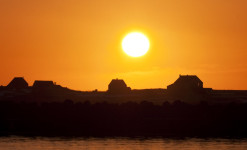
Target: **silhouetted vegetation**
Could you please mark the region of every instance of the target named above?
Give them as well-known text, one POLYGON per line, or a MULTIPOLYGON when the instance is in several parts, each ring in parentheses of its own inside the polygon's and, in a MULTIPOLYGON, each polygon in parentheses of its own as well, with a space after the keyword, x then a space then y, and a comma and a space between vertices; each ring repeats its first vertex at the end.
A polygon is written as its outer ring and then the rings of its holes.
POLYGON ((53 102, 42 102, 44 103, 26 102, 0 101, 0 135, 40 135, 65 136, 69 135, 78 136, 159 136, 172 136, 181 137, 188 136, 211 137, 227 137, 247 137, 247 104, 240 104, 234 103, 209 105, 206 101, 195 105, 188 104, 181 101, 176 101, 172 103, 165 102, 161 105, 155 105, 151 102, 144 101, 140 103, 130 102, 126 102, 121 104, 104 102, 92 104, 88 101, 81 103, 79 102, 75 103, 71 100, 67 99, 63 103, 53 102))

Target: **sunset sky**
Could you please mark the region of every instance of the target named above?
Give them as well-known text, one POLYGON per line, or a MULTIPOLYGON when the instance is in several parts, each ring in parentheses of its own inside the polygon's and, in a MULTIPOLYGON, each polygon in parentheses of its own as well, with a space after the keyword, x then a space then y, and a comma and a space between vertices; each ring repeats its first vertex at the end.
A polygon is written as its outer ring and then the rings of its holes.
POLYGON ((175 81, 180 74, 196 74, 204 83, 204 87, 211 87, 215 89, 247 89, 247 0, 241 0, 118 0, 0 0, 0 75, 0 85, 6 85, 16 76, 23 76, 31 86, 35 80, 52 80, 58 84, 77 90, 106 90, 111 79, 116 78, 124 79, 128 86, 134 89, 153 88, 164 88, 175 81), (120 46, 125 35, 134 31, 141 32, 147 36, 150 41, 150 49, 144 56, 135 58, 125 54, 120 46))

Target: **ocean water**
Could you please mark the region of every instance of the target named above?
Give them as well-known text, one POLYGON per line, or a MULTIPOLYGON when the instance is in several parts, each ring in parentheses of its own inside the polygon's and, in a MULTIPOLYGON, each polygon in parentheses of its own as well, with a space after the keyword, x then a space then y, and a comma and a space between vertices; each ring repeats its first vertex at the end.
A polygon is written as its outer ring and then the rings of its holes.
POLYGON ((76 150, 80 149, 93 150, 175 150, 179 149, 186 150, 247 150, 247 139, 222 139, 218 138, 206 139, 188 138, 182 139, 157 138, 142 138, 144 137, 132 138, 114 137, 108 138, 64 138, 58 137, 54 138, 54 137, 50 138, 44 137, 28 137, 13 136, 9 137, 0 137, 0 150, 61 150, 76 150))

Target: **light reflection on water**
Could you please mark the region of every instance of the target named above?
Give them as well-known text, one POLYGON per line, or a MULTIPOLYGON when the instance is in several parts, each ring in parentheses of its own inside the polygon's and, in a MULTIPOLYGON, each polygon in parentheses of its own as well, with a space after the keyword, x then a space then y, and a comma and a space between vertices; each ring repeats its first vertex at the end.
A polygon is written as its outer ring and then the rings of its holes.
POLYGON ((161 149, 170 150, 175 150, 179 149, 188 150, 247 150, 247 139, 198 139, 194 138, 180 139, 158 138, 118 138, 120 137, 112 138, 55 138, 33 137, 34 138, 26 137, 13 136, 11 137, 0 137, 0 150, 45 150, 43 149, 50 150, 76 150, 80 149, 95 150, 126 150, 126 149, 133 150, 157 150, 161 149))

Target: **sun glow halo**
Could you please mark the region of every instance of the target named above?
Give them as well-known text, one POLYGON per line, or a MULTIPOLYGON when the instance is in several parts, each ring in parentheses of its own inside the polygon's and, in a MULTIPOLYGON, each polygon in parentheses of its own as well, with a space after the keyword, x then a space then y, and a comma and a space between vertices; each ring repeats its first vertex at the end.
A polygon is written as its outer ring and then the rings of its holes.
POLYGON ((149 49, 149 45, 150 46, 148 38, 143 34, 138 32, 132 32, 125 36, 122 42, 122 48, 127 55, 134 57, 138 57, 143 55, 146 54, 149 49))

